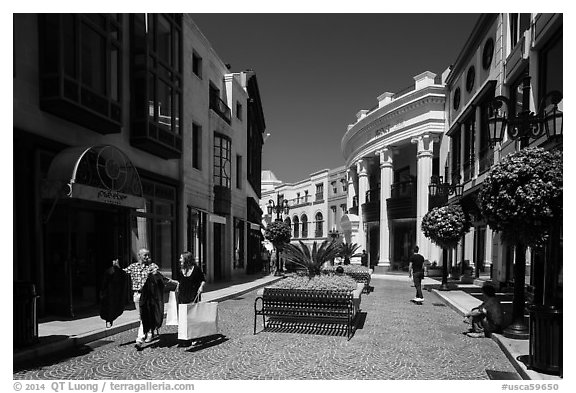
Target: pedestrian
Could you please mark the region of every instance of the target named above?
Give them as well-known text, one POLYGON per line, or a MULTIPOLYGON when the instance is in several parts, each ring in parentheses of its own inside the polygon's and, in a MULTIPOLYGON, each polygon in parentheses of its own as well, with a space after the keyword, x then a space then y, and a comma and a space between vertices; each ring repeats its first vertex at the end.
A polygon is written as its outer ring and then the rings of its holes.
POLYGON ((413 278, 414 285, 416 289, 416 297, 412 301, 416 302, 420 302, 424 301, 424 300, 421 288, 421 282, 424 277, 424 257, 418 253, 419 251, 419 246, 414 246, 413 250, 414 254, 411 256, 409 264, 409 278, 413 278))
MULTIPOLYGON (((185 304, 196 303, 200 301, 205 283, 205 276, 201 269, 194 260, 192 253, 188 251, 184 251, 181 255, 179 260, 180 264, 180 269, 177 276, 178 285, 177 288, 177 296, 178 304, 185 304)), ((195 340, 191 342, 192 347, 198 343, 195 340)))
POLYGON ((482 291, 484 300, 482 304, 474 308, 469 312, 465 314, 466 320, 464 321, 473 325, 467 335, 472 338, 491 337, 491 333, 497 333, 501 332, 503 323, 503 315, 501 303, 496 296, 495 288, 490 283, 485 283, 482 288, 482 291))
POLYGON ((366 250, 362 250, 361 259, 361 265, 364 266, 368 267, 368 253, 367 255, 366 250))
POLYGON ((179 304, 186 304, 200 301, 205 283, 205 276, 200 267, 196 263, 191 252, 186 251, 181 254, 179 261, 180 263, 180 269, 177 276, 178 285, 177 288, 177 299, 179 304))
MULTIPOLYGON (((123 270, 130 275, 132 283, 133 301, 140 320, 140 323, 135 342, 136 348, 141 349, 143 342, 147 343, 152 341, 154 337, 153 332, 148 332, 144 335, 144 330, 140 308, 140 302, 143 287, 150 274, 159 274, 158 271, 159 267, 150 259, 150 250, 143 248, 139 250, 137 255, 138 261, 131 264, 123 270)), ((118 258, 113 261, 113 266, 120 267, 118 258)), ((167 279, 162 276, 164 280, 176 284, 175 281, 167 279)))

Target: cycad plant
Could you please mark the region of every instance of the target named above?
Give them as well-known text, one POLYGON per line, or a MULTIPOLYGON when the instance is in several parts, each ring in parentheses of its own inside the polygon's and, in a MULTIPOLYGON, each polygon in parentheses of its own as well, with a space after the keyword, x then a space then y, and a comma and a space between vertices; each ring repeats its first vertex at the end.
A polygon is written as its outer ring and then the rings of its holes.
POLYGON ((299 245, 287 244, 284 248, 284 252, 283 256, 286 260, 303 267, 308 270, 308 275, 311 276, 318 275, 324 263, 333 259, 339 254, 339 245, 337 242, 324 240, 319 248, 316 241, 314 242, 311 251, 308 246, 301 241, 299 241, 299 245))
POLYGON ((338 256, 344 259, 344 264, 346 265, 350 264, 350 262, 351 258, 362 255, 356 252, 360 246, 359 244, 355 243, 342 243, 339 247, 339 251, 338 256))

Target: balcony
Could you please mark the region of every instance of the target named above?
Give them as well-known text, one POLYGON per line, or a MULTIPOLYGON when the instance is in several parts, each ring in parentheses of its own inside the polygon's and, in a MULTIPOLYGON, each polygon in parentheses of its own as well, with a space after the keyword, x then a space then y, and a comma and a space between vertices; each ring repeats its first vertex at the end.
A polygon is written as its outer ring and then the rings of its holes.
POLYGON ((416 180, 409 180, 411 181, 398 182, 391 185, 391 198, 387 198, 388 215, 388 219, 412 218, 416 218, 416 211, 417 199, 416 195, 417 185, 416 180))
POLYGON ((214 93, 211 92, 209 99, 209 107, 216 113, 224 120, 229 124, 231 124, 231 111, 224 101, 214 93))
POLYGON ((348 211, 349 214, 358 215, 358 196, 354 196, 353 199, 352 203, 352 207, 349 208, 348 211))
POLYGON ((378 222, 380 219, 380 188, 370 189, 366 194, 366 202, 362 206, 362 216, 364 222, 378 222))
POLYGON ((320 192, 315 194, 315 202, 323 202, 324 198, 324 193, 322 192, 320 192))
POLYGON ((311 196, 307 195, 303 197, 299 197, 288 200, 290 208, 298 207, 310 204, 311 202, 311 196))

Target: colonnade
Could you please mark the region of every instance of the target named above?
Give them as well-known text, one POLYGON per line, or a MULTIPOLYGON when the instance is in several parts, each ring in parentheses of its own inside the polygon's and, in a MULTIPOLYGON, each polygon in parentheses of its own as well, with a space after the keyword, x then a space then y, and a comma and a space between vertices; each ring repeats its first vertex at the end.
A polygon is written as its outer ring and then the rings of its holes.
MULTIPOLYGON (((362 205, 366 203, 366 195, 369 190, 369 180, 370 175, 368 161, 373 154, 379 157, 380 185, 379 254, 378 267, 383 270, 388 270, 391 264, 392 234, 392 224, 388 218, 388 199, 391 198, 394 179, 394 146, 381 146, 380 147, 356 160, 347 168, 348 182, 348 190, 347 201, 349 207, 353 206, 353 201, 356 196, 358 200, 358 217, 359 221, 357 242, 360 246, 360 250, 367 249, 367 235, 365 229, 366 224, 362 213, 362 205)), ((411 165, 415 164, 417 169, 416 210, 416 243, 420 248, 420 253, 428 260, 441 262, 441 249, 433 244, 423 234, 421 230, 422 219, 428 210, 428 188, 432 174, 432 164, 434 143, 439 143, 439 137, 434 133, 425 133, 410 138, 409 143, 417 144, 416 157, 410 161, 411 165)))

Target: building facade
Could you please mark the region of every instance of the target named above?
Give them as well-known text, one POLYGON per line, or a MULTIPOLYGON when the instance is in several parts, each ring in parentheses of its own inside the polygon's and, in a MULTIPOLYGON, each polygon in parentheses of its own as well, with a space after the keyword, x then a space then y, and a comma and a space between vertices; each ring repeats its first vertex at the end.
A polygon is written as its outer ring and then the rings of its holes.
POLYGON ((341 238, 342 230, 340 223, 341 217, 346 213, 346 198, 347 186, 344 166, 332 170, 326 169, 311 174, 309 178, 293 183, 285 183, 277 179, 275 175, 269 170, 263 171, 262 178, 262 197, 260 201, 260 207, 263 212, 264 226, 278 218, 275 212, 268 213, 268 206, 271 200, 275 204, 284 200, 288 201, 289 213, 282 212, 280 218, 292 228, 292 242, 301 241, 310 246, 315 242, 320 243, 325 240, 341 238))
POLYGON ((214 51, 188 14, 14 14, 14 246, 13 277, 15 281, 32 282, 40 296, 38 306, 39 315, 74 315, 97 306, 103 273, 117 257, 123 267, 134 261, 139 247, 149 247, 154 261, 168 277, 177 270, 181 251, 190 250, 210 281, 223 280, 248 271, 259 254, 261 212, 259 208, 262 134, 265 126, 256 77, 252 71, 231 72, 214 51))
MULTIPOLYGON (((452 180, 461 179, 464 189, 462 198, 450 197, 447 203, 460 203, 472 220, 473 226, 450 257, 453 262, 468 261, 473 266, 477 276, 483 273, 502 286, 514 283, 514 246, 502 241, 499 233, 493 232, 487 225, 478 208, 477 195, 490 168, 503 157, 521 148, 519 140, 512 140, 507 134, 501 143, 491 146, 488 139, 488 119, 492 114, 490 104, 496 96, 507 96, 512 104, 505 110, 514 116, 525 110, 537 113, 546 94, 554 90, 563 92, 562 40, 563 14, 523 14, 505 13, 482 15, 446 79, 447 98, 446 107, 446 134, 440 159, 449 169, 449 176, 452 180)), ((537 304, 543 302, 544 270, 542 253, 529 249, 527 253, 526 281, 528 299, 537 304)), ((562 294, 562 252, 560 248, 555 274, 552 304, 561 304, 562 294)), ((527 146, 538 146, 547 149, 562 148, 562 139, 549 139, 545 134, 537 139, 530 139, 527 146)), ((563 109, 563 102, 559 103, 559 110, 563 109)))
POLYGON ((422 235, 420 228, 422 218, 429 208, 439 202, 428 197, 428 187, 431 176, 440 174, 439 160, 445 123, 445 87, 440 76, 428 71, 414 77, 414 84, 398 93, 385 92, 378 97, 378 105, 371 109, 358 111, 356 122, 348 127, 341 144, 346 165, 347 181, 348 214, 345 220, 357 224, 357 243, 368 252, 370 260, 376 272, 407 267, 412 248, 418 245, 423 256, 432 262, 441 259, 440 250, 422 235))

